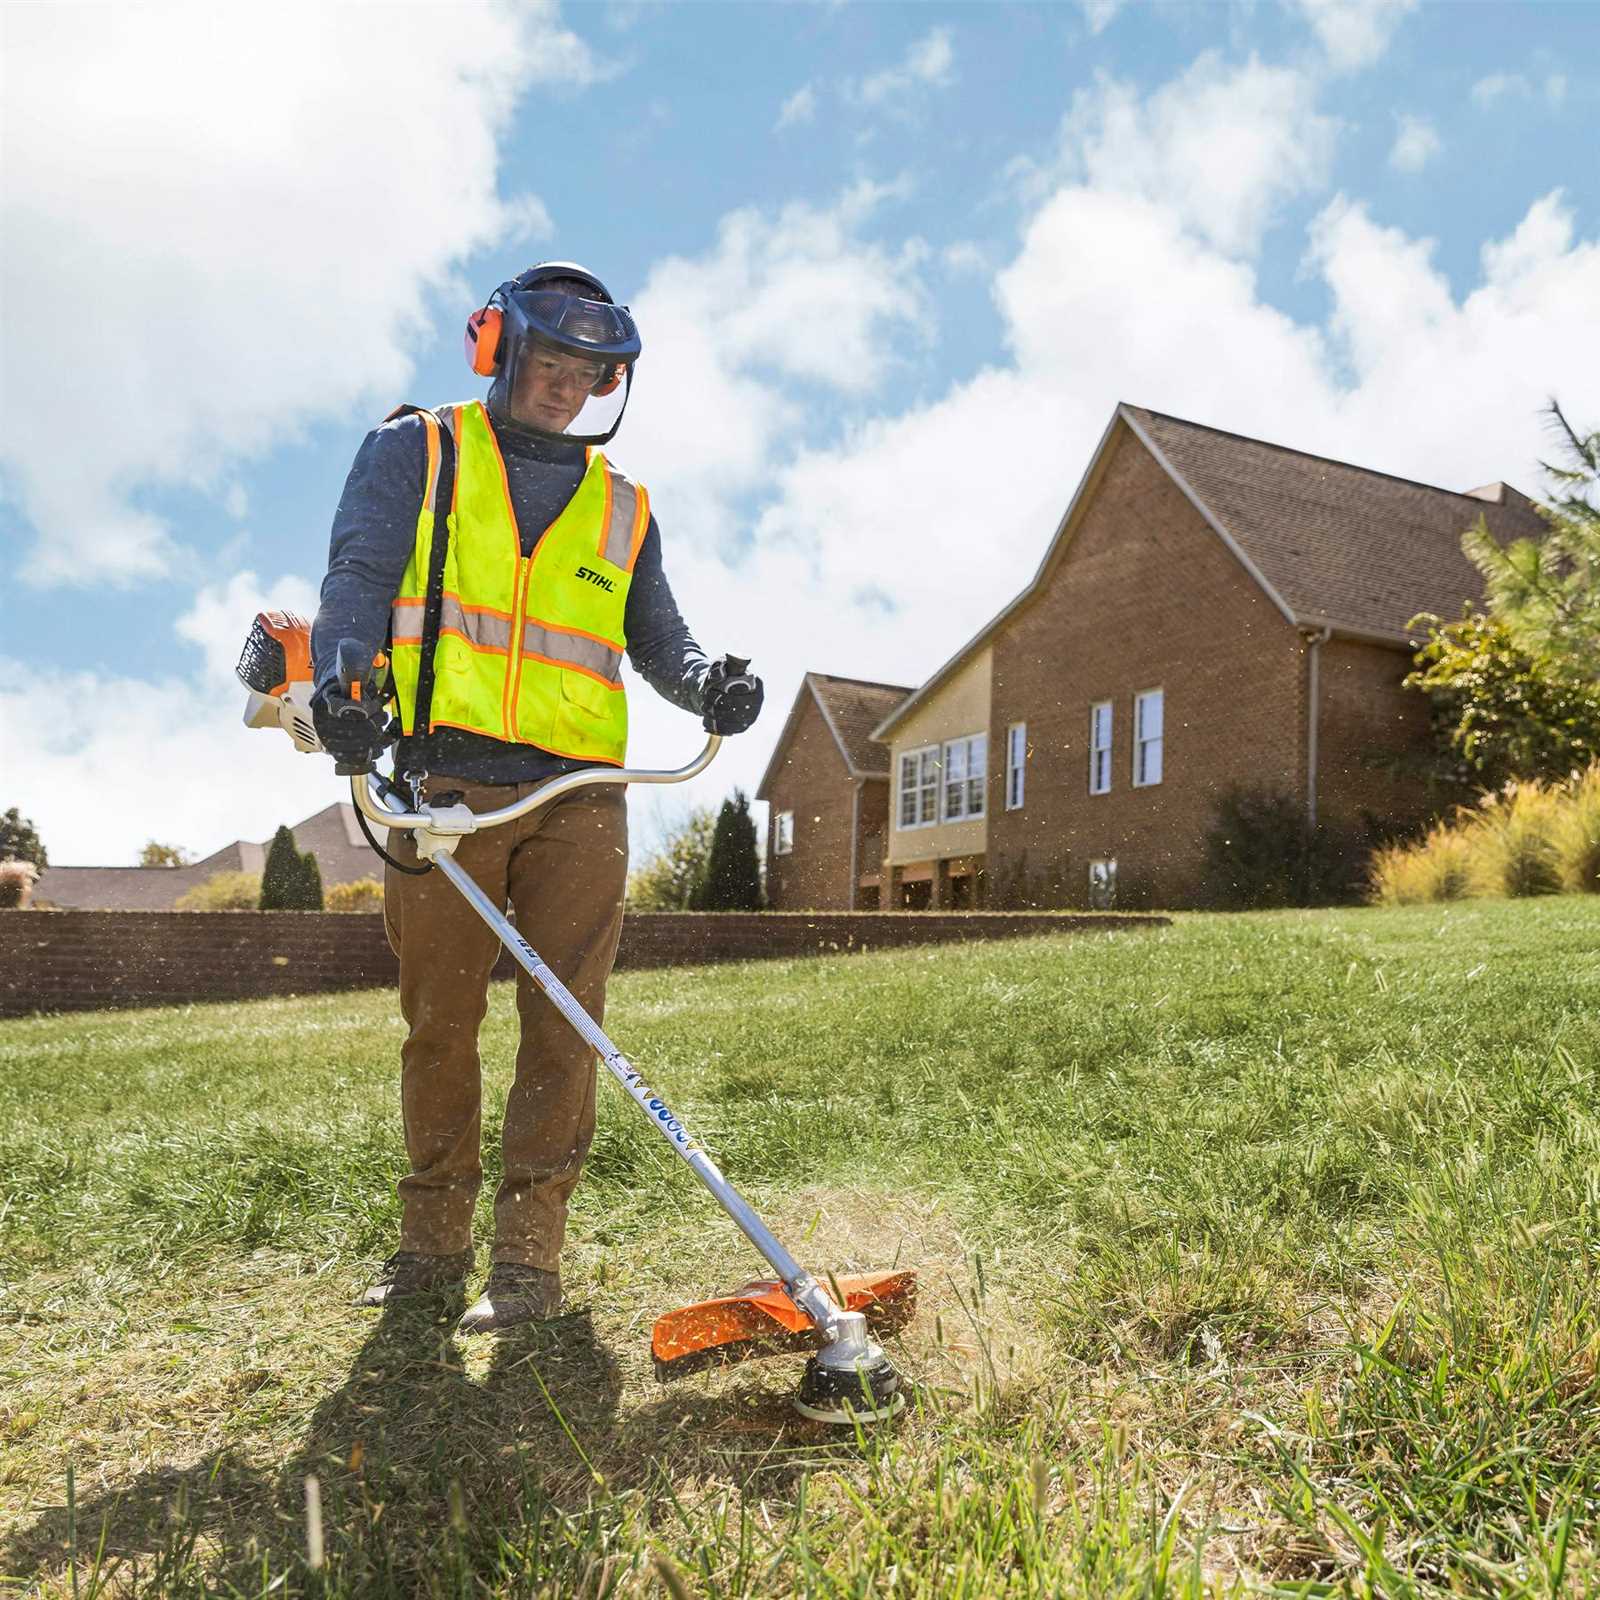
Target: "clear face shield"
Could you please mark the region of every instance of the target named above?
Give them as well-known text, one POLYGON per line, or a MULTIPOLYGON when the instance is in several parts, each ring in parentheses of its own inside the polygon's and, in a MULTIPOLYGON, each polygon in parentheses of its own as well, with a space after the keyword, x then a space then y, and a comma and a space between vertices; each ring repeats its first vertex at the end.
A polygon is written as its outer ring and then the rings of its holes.
POLYGON ((575 444, 598 445, 609 441, 619 427, 631 388, 632 364, 638 353, 639 339, 626 309, 560 292, 535 290, 512 293, 508 298, 498 400, 513 425, 575 444))

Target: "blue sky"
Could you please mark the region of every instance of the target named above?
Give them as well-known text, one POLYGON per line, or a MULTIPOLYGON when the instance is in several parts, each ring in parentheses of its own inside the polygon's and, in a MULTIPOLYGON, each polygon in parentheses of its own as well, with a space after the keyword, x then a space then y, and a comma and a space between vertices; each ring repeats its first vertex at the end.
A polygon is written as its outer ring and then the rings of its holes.
MULTIPOLYGON (((5 59, 4 427, 0 435, 0 801, 33 815, 57 861, 130 861, 149 836, 206 851, 338 797, 327 767, 240 726, 230 663, 257 604, 311 601, 342 480, 362 435, 399 399, 435 403, 476 392, 460 358, 460 322, 503 275, 545 256, 581 259, 636 307, 645 343, 637 401, 612 454, 651 487, 679 600, 703 645, 751 654, 768 678, 771 712, 689 796, 704 801, 757 779, 806 668, 917 683, 1026 582, 1114 404, 1123 399, 1457 488, 1502 477, 1536 491, 1540 401, 1554 391, 1588 426, 1600 421, 1600 163, 1594 162, 1600 5, 1407 4, 1400 0, 1224 5, 1077 3, 324 7, 300 12, 153 5, 137 24, 72 4, 10 11, 5 59)), ((666 763, 695 748, 695 724, 635 690, 636 757, 666 763)), ((661 802, 635 804, 635 841, 649 842, 661 802)))

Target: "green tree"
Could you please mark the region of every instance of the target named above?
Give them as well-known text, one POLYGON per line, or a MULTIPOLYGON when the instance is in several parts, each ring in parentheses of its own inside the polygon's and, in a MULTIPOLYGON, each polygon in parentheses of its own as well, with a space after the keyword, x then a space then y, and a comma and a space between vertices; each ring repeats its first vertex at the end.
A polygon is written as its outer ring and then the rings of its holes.
POLYGON ((717 820, 709 808, 697 807, 667 829, 657 850, 629 875, 626 900, 631 910, 666 911, 686 909, 704 875, 717 820))
POLYGON ((322 891, 320 873, 313 854, 302 855, 296 846, 293 834, 287 826, 279 826, 269 846, 262 875, 259 910, 322 910, 322 891))
POLYGON ((17 807, 13 806, 0 815, 0 860, 20 860, 30 862, 41 872, 47 865, 47 854, 31 819, 22 817, 17 807))
POLYGON ((692 908, 699 910, 759 910, 761 905, 760 869, 756 848, 756 832, 748 798, 742 790, 735 789, 733 797, 724 801, 717 819, 703 879, 691 901, 692 908))
POLYGON ((190 858, 189 852, 178 846, 161 843, 152 839, 146 843, 141 852, 139 864, 144 867, 179 867, 189 864, 190 858))
POLYGON ((1411 626, 1429 630, 1406 684, 1428 693, 1441 763, 1455 779, 1497 788, 1512 778, 1562 779, 1600 754, 1600 689, 1594 665, 1600 658, 1600 432, 1579 435, 1553 400, 1547 412, 1564 460, 1559 464, 1543 463, 1554 493, 1538 509, 1547 527, 1542 537, 1499 543, 1482 517, 1463 537, 1462 548, 1484 576, 1487 609, 1448 623, 1431 614, 1414 618, 1411 626))
POLYGON ((1518 645, 1514 630, 1501 620, 1481 614, 1470 614, 1448 625, 1433 617, 1414 619, 1429 624, 1429 638, 1416 655, 1417 666, 1405 682, 1428 693, 1435 741, 1450 778, 1497 789, 1513 778, 1563 779, 1600 755, 1600 684, 1589 674, 1574 673, 1562 658, 1549 655, 1537 660, 1518 645))
POLYGON ((324 910, 324 894, 319 864, 314 853, 306 852, 302 857, 301 900, 296 909, 319 911, 324 910))

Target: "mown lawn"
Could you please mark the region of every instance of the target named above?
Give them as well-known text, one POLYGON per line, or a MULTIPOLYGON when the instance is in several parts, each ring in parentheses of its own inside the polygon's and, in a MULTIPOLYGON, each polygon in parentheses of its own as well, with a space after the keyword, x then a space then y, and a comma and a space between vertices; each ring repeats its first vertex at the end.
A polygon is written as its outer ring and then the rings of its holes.
MULTIPOLYGON (((348 1303, 396 1233, 398 1017, 383 993, 0 1023, 0 1588, 159 1594, 744 1595, 1578 1594, 1600 1589, 1600 1326, 1594 1300, 1600 1230, 1600 903, 1568 899, 1393 911, 1185 918, 1165 931, 623 976, 612 986, 611 1030, 805 1259, 842 1268, 919 1264, 924 1307, 896 1352, 918 1395, 900 1423, 861 1439, 808 1424, 786 1408, 799 1363, 765 1361, 662 1388, 650 1376, 647 1328, 657 1311, 734 1285, 758 1265, 736 1232, 611 1084, 571 1230, 566 1319, 496 1343, 453 1341, 447 1320, 371 1317, 348 1303), (320 1488, 323 1565, 307 1564, 306 1478, 320 1488)), ((485 1036, 491 1106, 503 1091, 515 1028, 510 988, 495 992, 485 1036)))

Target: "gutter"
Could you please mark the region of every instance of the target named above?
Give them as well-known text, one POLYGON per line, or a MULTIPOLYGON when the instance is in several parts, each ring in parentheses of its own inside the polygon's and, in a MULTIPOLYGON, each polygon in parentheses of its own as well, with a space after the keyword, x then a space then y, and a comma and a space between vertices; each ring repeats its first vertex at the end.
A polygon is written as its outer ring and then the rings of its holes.
POLYGON ((847 909, 852 912, 856 910, 858 886, 859 810, 864 780, 857 778, 854 782, 853 787, 849 886, 847 900, 847 909))
POLYGON ((1325 624, 1318 629, 1302 628, 1302 636, 1308 644, 1308 733, 1307 810, 1309 824, 1315 829, 1317 822, 1317 790, 1319 743, 1320 697, 1320 647, 1333 637, 1334 630, 1331 624, 1325 624))

